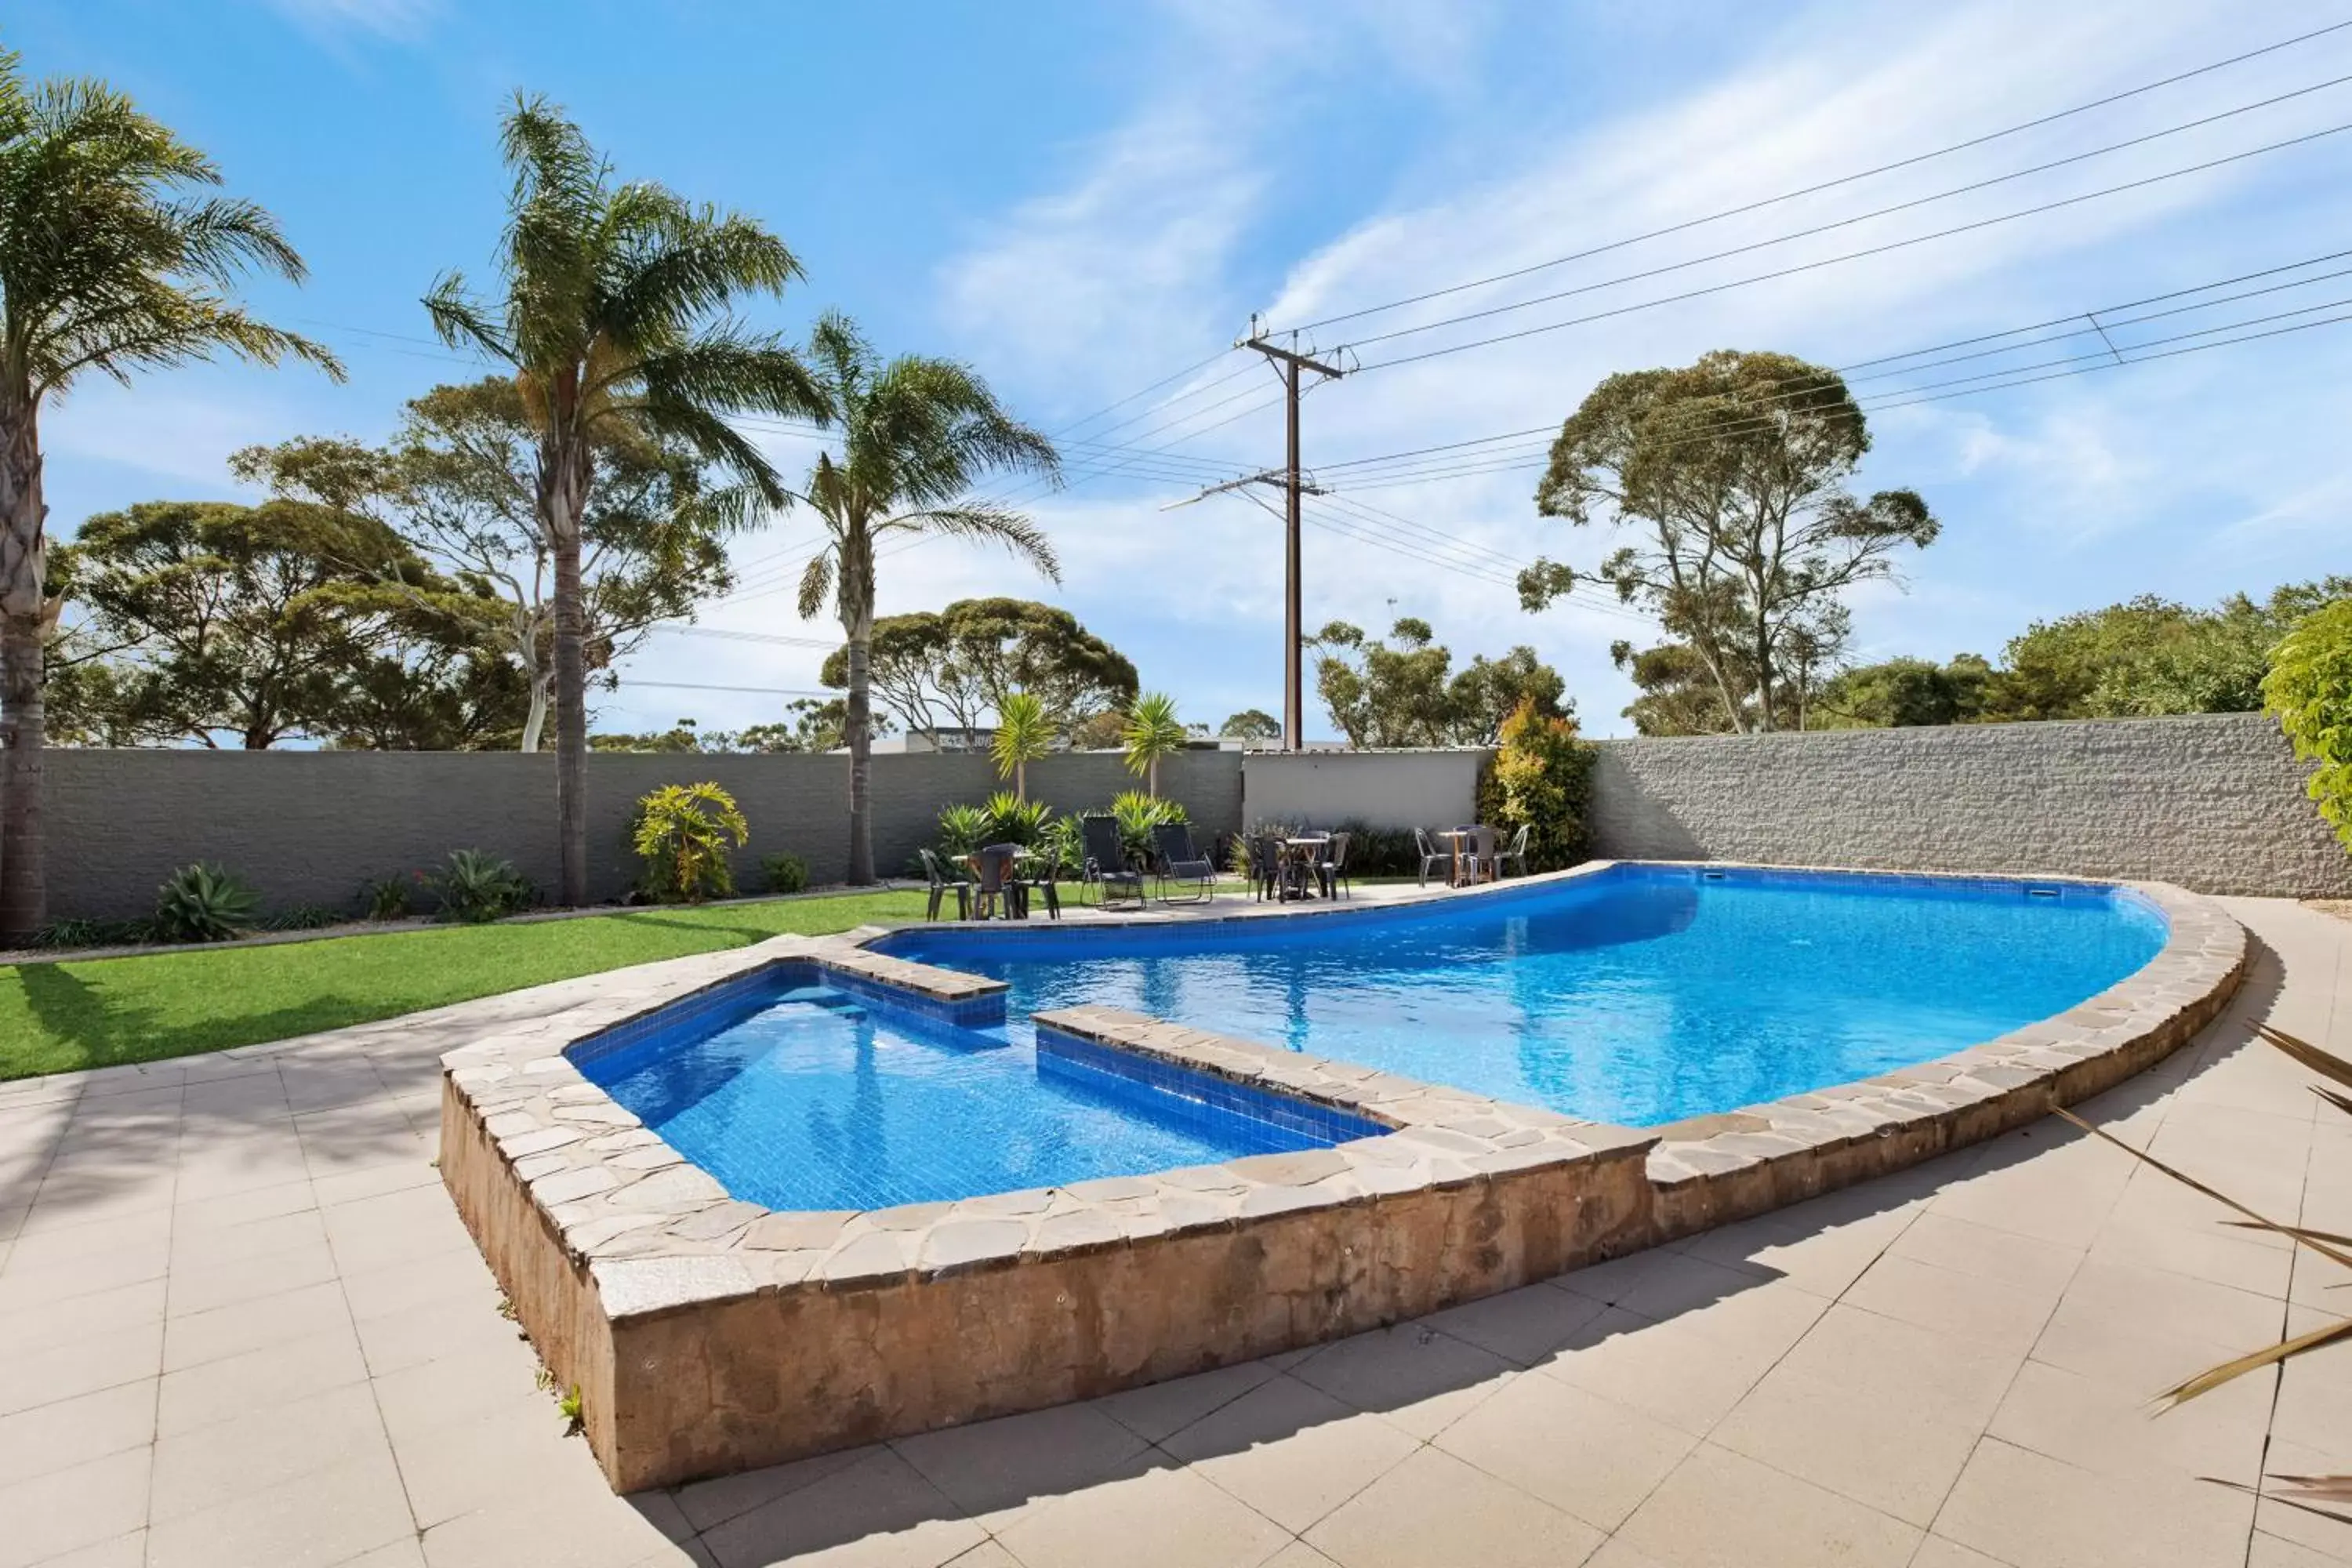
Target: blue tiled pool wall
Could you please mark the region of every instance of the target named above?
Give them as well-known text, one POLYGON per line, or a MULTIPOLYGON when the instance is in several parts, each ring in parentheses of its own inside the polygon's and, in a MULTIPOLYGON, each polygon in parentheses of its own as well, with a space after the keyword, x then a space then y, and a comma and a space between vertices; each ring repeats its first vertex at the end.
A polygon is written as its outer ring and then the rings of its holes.
POLYGON ((972 997, 951 1000, 936 997, 818 961, 814 966, 814 977, 803 984, 819 984, 890 1011, 960 1029, 987 1029, 1006 1023, 1007 991, 1002 987, 972 997))
POLYGON ((782 960, 688 994, 572 1045, 564 1052, 576 1066, 584 1066, 641 1044, 701 1037, 730 1026, 772 1005, 786 992, 821 984, 912 1021, 965 1030, 985 1030, 1006 1021, 1006 992, 1000 990, 950 1002, 808 958, 782 960))
POLYGON ((1299 1098, 1279 1094, 1097 1043, 1042 1023, 1034 1029, 1038 1069, 1083 1082, 1107 1080, 1131 1096, 1138 1088, 1151 1092, 1155 1099, 1196 1105, 1211 1111, 1292 1134, 1301 1141, 1289 1147, 1322 1146, 1390 1133, 1393 1129, 1362 1115, 1299 1098))

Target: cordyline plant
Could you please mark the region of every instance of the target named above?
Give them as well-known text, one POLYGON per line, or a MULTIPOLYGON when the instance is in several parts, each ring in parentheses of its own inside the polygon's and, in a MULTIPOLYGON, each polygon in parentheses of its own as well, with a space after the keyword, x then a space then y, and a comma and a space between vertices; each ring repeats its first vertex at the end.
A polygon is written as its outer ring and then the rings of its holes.
POLYGON ((992 742, 992 752, 1000 778, 1012 777, 1016 799, 1025 802, 1025 767, 1028 763, 1044 759, 1049 753, 1055 731, 1040 699, 1024 691, 1008 692, 1000 704, 999 724, 992 742))
POLYGON ((320 345, 256 320, 229 297, 252 271, 301 280, 305 267, 268 212, 247 201, 201 194, 223 182, 215 163, 100 82, 80 79, 26 83, 16 54, 0 49, 0 940, 27 937, 46 920, 43 830, 44 646, 61 606, 47 595, 39 412, 88 372, 128 384, 133 374, 230 354, 265 364, 303 360, 341 379, 341 364, 320 345))
MULTIPOLYGON (((2274 1221, 2199 1180, 2062 1108, 2054 1112, 2073 1125, 2112 1144, 2169 1178, 2217 1202, 2242 1217, 2225 1223, 2238 1227, 2270 1231, 2352 1272, 2352 1237, 2274 1221)), ((2334 1343, 2352 1341, 2352 1317, 2347 1317, 2208 1369, 2159 1394, 2163 1409, 2171 1409, 2246 1374, 2334 1343)), ((2265 1492, 2260 1487, 2209 1476, 2201 1479, 2345 1523, 2352 1523, 2352 1475, 2309 1476, 2270 1473, 2262 1479, 2281 1484, 2282 1489, 2265 1492)), ((2340 1111, 2352 1116, 2352 1063, 2268 1024, 2257 1026, 2261 1037, 2303 1067, 2338 1086, 2313 1085, 2313 1092, 2340 1111)))

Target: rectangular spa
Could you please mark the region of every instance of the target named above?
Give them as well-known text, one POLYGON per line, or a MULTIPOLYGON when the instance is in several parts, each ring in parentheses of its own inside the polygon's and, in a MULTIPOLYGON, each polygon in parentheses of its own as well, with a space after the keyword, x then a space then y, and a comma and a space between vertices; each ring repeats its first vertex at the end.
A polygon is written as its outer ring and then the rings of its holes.
POLYGON ((611 973, 588 1003, 484 1037, 444 1057, 443 1180, 559 1387, 577 1390, 591 1447, 616 1489, 680 1482, 1179 1376, 1390 1324, 1814 1194, 2017 1126, 2148 1065, 2213 1016, 2244 969, 2244 934, 2215 907, 2173 889, 1973 879, 1828 879, 1717 868, 1594 868, 1384 914, 1280 912, 1176 927, 908 932, 877 942, 793 938, 611 973), (1914 1008, 1916 1028, 1893 1070, 1870 1073, 1888 1015, 1853 1005, 1854 973, 1818 963, 1806 941, 1857 918, 1874 922, 1884 993, 1914 1008), (2042 971, 2056 989, 1985 993, 2017 930, 2084 934, 2091 967, 2042 971), (1743 990, 1786 1033, 1808 994, 1822 1047, 1732 1050, 1718 1025, 1743 990), (1609 1030, 1647 1017, 1681 1064, 1644 1077, 1609 1030), (1949 978, 1925 974, 1927 930, 1977 933, 1949 978), (1600 1103, 1686 1112, 1647 1131, 1590 1118, 1600 1103), (1558 1004, 1578 984, 1604 1003, 1580 1029, 1558 1004), (1660 955, 1745 961, 1739 984, 1660 955), (1924 926, 1864 902, 1903 887, 1924 926), (1983 1007, 2063 1009, 2016 1027, 1983 1007), (1809 911, 1811 933, 1753 910, 1809 911), (1804 896, 1759 905, 1744 895, 1769 886, 1804 896))

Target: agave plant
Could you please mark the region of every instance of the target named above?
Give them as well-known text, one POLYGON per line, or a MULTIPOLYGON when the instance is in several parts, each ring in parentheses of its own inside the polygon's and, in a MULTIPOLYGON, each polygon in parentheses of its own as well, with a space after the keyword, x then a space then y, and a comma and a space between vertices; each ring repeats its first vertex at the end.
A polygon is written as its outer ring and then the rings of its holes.
MULTIPOLYGON (((2241 1217, 2224 1222, 2237 1227, 2271 1231, 2352 1271, 2352 1237, 2278 1222, 2062 1108, 2054 1113, 2076 1127, 2120 1149, 2166 1176, 2217 1202, 2241 1217)), ((2352 1342, 2352 1317, 2345 1317, 2214 1366, 2164 1391, 2158 1397, 2167 1410, 2247 1374, 2334 1343, 2352 1342)), ((2260 1485, 2208 1478, 2215 1483, 2348 1524, 2352 1519, 2352 1475, 2295 1475, 2268 1472, 2261 1479, 2282 1485, 2267 1491, 2260 1485)), ((2352 1113, 2352 1062, 2265 1024, 2257 1026, 2260 1037, 2300 1065, 2339 1087, 2312 1086, 2315 1094, 2343 1113, 2352 1113)))
POLYGON ((258 905, 258 896, 240 879, 216 865, 200 863, 180 868, 160 888, 152 928, 159 940, 173 942, 200 942, 233 940, 250 931, 258 905))
POLYGON ((429 880, 439 898, 439 918, 461 923, 488 923, 529 906, 534 895, 530 885, 509 860, 474 849, 454 850, 443 868, 429 880))
POLYGON ((988 820, 985 843, 1013 843, 1026 847, 1037 844, 1051 814, 1045 803, 1026 801, 1009 792, 999 791, 990 796, 982 808, 988 820))
POLYGON ((947 857, 959 859, 972 853, 988 842, 992 824, 988 811, 981 806, 961 804, 945 807, 939 816, 939 852, 947 857))

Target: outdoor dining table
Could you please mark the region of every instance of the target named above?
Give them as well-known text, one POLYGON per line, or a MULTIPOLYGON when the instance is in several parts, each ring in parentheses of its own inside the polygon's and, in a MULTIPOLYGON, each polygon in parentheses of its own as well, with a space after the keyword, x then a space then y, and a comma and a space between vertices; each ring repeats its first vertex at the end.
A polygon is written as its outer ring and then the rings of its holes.
POLYGON ((1315 897, 1312 873, 1315 854, 1328 847, 1331 837, 1327 834, 1290 836, 1282 841, 1285 853, 1280 897, 1285 900, 1315 897))
POLYGON ((1475 855, 1465 849, 1465 841, 1475 840, 1477 828, 1474 826, 1440 830, 1436 836, 1450 842, 1452 857, 1452 868, 1449 879, 1450 885, 1457 887, 1469 885, 1476 880, 1475 855), (1465 868, 1465 855, 1469 856, 1469 865, 1466 876, 1465 868))

